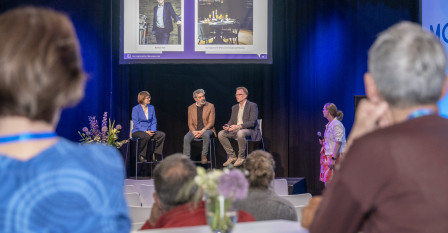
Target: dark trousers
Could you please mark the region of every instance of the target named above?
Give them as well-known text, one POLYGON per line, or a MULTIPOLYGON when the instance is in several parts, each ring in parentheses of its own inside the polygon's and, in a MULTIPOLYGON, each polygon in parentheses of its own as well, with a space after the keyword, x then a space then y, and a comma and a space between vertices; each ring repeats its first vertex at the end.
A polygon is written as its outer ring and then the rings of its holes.
POLYGON ((151 136, 145 132, 141 131, 137 131, 133 133, 132 132, 132 137, 135 138, 139 138, 139 156, 143 156, 149 160, 147 161, 152 160, 152 154, 147 155, 147 152, 151 153, 151 151, 148 151, 148 144, 150 143, 150 139, 153 138, 154 140, 155 146, 154 153, 158 154, 162 154, 165 137, 165 133, 161 131, 156 131, 154 135, 152 136, 151 136))
POLYGON ((155 35, 157 43, 158 44, 168 44, 169 42, 170 32, 164 28, 158 28, 156 27, 155 31, 155 35))

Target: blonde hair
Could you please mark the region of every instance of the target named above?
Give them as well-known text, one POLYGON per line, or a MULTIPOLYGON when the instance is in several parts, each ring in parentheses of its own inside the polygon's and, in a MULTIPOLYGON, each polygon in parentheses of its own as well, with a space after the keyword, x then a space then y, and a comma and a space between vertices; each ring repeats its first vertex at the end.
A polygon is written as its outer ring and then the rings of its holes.
POLYGON ((338 110, 335 104, 331 103, 327 103, 326 102, 325 107, 330 114, 334 117, 338 119, 340 122, 343 118, 343 114, 344 115, 342 111, 338 110))
POLYGON ((141 91, 138 95, 137 99, 139 104, 142 104, 144 101, 146 97, 151 97, 150 93, 146 91, 141 91))
POLYGON ((256 150, 249 154, 247 158, 245 163, 245 167, 249 172, 249 182, 251 188, 261 188, 268 189, 272 180, 273 180, 275 175, 274 171, 275 167, 275 162, 271 154, 262 150, 256 150))

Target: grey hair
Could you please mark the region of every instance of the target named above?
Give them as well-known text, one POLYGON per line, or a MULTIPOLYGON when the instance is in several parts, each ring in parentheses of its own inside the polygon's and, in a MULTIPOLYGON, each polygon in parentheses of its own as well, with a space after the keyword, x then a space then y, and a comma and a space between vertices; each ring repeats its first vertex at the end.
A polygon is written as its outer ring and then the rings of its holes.
POLYGON ((198 89, 194 91, 193 94, 193 98, 196 98, 198 94, 203 93, 205 96, 205 91, 202 89, 198 89))
POLYGON ((368 69, 374 80, 380 95, 392 106, 398 108, 405 108, 425 104, 432 104, 437 102, 441 95, 441 88, 445 80, 446 62, 446 56, 444 47, 434 35, 417 24, 408 22, 402 22, 393 26, 381 33, 369 51, 368 62, 368 69))
POLYGON ((197 173, 196 167, 193 163, 187 156, 178 153, 169 156, 162 161, 154 170, 154 180, 156 193, 161 202, 163 209, 168 210, 193 201, 198 190, 198 186, 194 184, 194 179, 197 173), (189 190, 186 193, 185 190, 189 190))
POLYGON ((248 89, 244 87, 240 86, 242 87, 238 87, 237 86, 236 91, 240 90, 244 90, 243 91, 246 95, 250 94, 248 93, 248 89))

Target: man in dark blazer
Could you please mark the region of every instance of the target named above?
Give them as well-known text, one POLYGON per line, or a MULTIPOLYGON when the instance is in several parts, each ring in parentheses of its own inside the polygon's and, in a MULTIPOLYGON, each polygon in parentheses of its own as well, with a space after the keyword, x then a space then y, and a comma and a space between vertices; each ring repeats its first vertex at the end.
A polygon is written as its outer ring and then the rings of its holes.
POLYGON ((153 32, 156 38, 157 44, 168 44, 169 40, 170 32, 173 31, 173 26, 172 19, 176 21, 176 24, 181 24, 180 18, 176 14, 172 5, 168 2, 164 2, 164 0, 157 0, 158 5, 154 7, 153 28, 153 32))
POLYGON ((223 126, 223 130, 218 133, 218 138, 225 150, 229 158, 222 166, 227 166, 233 163, 235 167, 241 166, 245 162, 246 141, 246 137, 249 137, 253 140, 261 140, 260 130, 256 130, 258 115, 258 109, 257 104, 247 100, 248 90, 244 87, 237 87, 235 96, 238 103, 232 107, 232 113, 229 122, 223 126), (237 140, 238 144, 238 159, 229 141, 230 137, 231 138, 237 140))
POLYGON ((205 97, 205 91, 202 89, 198 89, 193 92, 193 97, 196 102, 188 107, 188 123, 189 131, 184 137, 183 154, 189 157, 191 156, 191 141, 194 139, 202 138, 203 142, 202 152, 201 157, 201 163, 204 164, 208 163, 207 156, 209 153, 210 138, 212 134, 216 136, 216 132, 214 127, 215 117, 215 109, 213 103, 206 102, 205 97))

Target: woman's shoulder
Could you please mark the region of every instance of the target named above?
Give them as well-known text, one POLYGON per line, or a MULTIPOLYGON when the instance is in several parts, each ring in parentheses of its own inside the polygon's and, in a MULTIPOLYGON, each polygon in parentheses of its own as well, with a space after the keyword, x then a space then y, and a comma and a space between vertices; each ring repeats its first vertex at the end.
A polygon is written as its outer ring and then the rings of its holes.
POLYGON ((343 126, 343 125, 341 121, 336 118, 334 118, 330 124, 331 127, 340 126, 344 127, 343 126))

